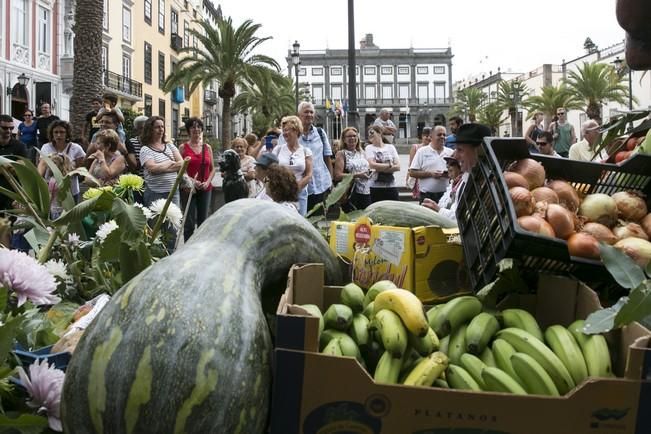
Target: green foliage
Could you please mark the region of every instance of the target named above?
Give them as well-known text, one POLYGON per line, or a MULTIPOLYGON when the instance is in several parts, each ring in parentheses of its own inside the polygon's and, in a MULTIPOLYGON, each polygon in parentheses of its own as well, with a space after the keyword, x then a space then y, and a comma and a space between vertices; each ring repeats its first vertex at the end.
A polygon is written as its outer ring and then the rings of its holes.
POLYGON ((124 121, 123 125, 127 139, 133 137, 133 122, 136 117, 141 115, 144 113, 135 111, 131 109, 123 109, 122 112, 124 116, 124 121))
POLYGON ((463 117, 465 121, 475 122, 478 111, 486 99, 486 95, 478 88, 472 87, 468 87, 457 92, 454 105, 451 110, 451 114, 457 114, 463 117))
POLYGON ((499 82, 496 100, 497 107, 507 111, 511 120, 511 134, 514 136, 521 136, 522 134, 517 125, 517 110, 522 104, 524 97, 529 93, 529 89, 526 85, 518 79, 508 81, 504 80, 499 82))
POLYGON ((479 110, 478 115, 478 121, 483 124, 489 127, 495 135, 499 127, 506 119, 506 117, 503 117, 503 109, 499 106, 497 102, 492 102, 485 105, 479 110))
POLYGON ((535 113, 539 111, 543 113, 548 120, 555 116, 557 109, 563 107, 569 110, 582 108, 582 103, 574 95, 564 82, 556 86, 546 86, 542 88, 540 95, 533 95, 529 96, 523 100, 522 104, 528 112, 528 119, 532 118, 535 113))

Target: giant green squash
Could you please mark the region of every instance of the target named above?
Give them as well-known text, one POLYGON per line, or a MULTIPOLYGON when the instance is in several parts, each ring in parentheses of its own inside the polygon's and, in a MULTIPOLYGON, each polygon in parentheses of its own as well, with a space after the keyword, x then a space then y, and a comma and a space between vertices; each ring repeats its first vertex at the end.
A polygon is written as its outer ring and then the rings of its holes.
POLYGON ((117 293, 85 332, 68 367, 64 387, 61 412, 65 433, 144 434, 263 433, 266 425, 270 390, 270 360, 272 347, 269 330, 260 303, 261 293, 285 281, 290 265, 301 262, 324 262, 330 283, 341 283, 338 263, 320 234, 303 217, 275 203, 251 199, 243 199, 227 204, 201 226, 187 244, 170 256, 156 263, 135 277, 117 293))
POLYGON ((452 228, 457 227, 456 222, 430 209, 424 207, 415 203, 400 201, 384 200, 369 205, 361 214, 370 218, 374 224, 402 227, 435 226, 439 226, 443 228, 452 228))

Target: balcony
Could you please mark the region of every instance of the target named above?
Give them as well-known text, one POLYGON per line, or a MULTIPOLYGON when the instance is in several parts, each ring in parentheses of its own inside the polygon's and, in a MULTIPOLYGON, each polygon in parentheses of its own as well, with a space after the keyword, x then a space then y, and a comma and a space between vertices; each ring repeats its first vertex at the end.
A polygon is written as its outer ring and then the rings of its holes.
POLYGON ((181 36, 175 33, 171 33, 170 47, 174 50, 178 52, 179 51, 183 48, 183 40, 181 36))
MULTIPOLYGON (((358 107, 374 107, 378 108, 385 107, 393 107, 394 109, 407 106, 413 108, 436 106, 445 106, 453 104, 453 98, 358 98, 357 103, 358 107)), ((314 103, 316 107, 325 107, 325 99, 315 99, 314 103)), ((336 100, 331 100, 331 103, 334 107, 336 100)))
POLYGON ((110 71, 103 71, 103 80, 105 88, 114 92, 128 99, 139 100, 142 98, 142 84, 139 82, 126 77, 122 76, 110 71))
POLYGON ((215 105, 218 101, 218 96, 216 91, 214 90, 208 89, 204 89, 204 101, 205 103, 215 105))

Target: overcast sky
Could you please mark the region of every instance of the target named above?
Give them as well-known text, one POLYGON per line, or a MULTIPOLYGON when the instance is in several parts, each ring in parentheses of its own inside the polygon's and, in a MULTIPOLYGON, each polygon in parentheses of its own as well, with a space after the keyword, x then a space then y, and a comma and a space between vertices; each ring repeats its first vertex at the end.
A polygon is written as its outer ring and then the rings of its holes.
MULTIPOLYGON (((450 45, 453 53, 453 81, 465 78, 470 74, 496 71, 498 66, 504 71, 525 72, 536 68, 544 63, 561 64, 563 59, 568 61, 583 54, 583 44, 588 35, 601 49, 624 40, 624 33, 617 23, 615 15, 615 0, 549 0, 543 1, 497 0, 356 0, 355 5, 355 30, 356 48, 365 33, 373 33, 375 44, 382 48, 444 48, 450 45)), ((348 47, 347 14, 348 0, 332 0, 326 1, 298 0, 265 1, 257 0, 214 0, 215 4, 221 4, 223 16, 231 16, 236 24, 248 19, 263 25, 258 35, 274 37, 262 45, 264 53, 273 56, 286 71, 285 57, 294 40, 298 40, 302 50, 343 49, 348 47)))

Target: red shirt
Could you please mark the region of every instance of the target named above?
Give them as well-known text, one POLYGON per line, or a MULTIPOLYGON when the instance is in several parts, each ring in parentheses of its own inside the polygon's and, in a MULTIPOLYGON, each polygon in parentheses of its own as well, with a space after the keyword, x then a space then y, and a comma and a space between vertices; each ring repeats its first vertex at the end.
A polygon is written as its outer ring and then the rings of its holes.
MULTIPOLYGON (((202 147, 203 157, 201 152, 195 153, 188 142, 183 145, 183 151, 181 154, 184 159, 190 157, 187 173, 190 177, 195 178, 201 182, 205 182, 210 174, 212 165, 212 154, 210 149, 205 143, 202 147), (201 174, 199 173, 202 165, 202 159, 203 161, 203 170, 201 174)), ((211 190, 213 185, 210 185, 207 190, 211 190)))

